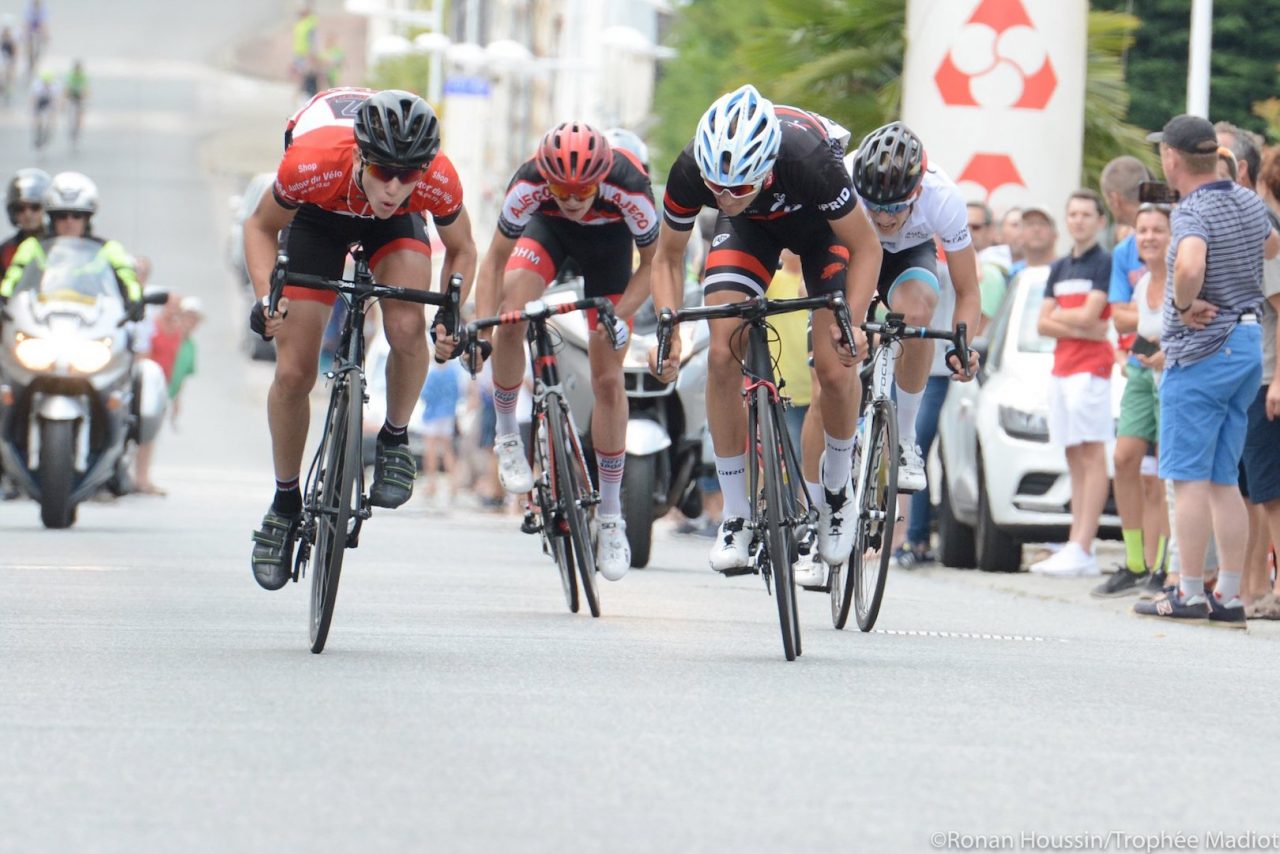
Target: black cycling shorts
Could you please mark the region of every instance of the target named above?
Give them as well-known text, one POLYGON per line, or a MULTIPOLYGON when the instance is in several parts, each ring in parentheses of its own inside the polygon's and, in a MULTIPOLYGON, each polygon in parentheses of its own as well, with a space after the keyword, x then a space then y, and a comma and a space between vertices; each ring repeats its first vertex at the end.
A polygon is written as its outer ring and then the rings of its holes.
POLYGON ((704 295, 729 290, 757 297, 765 292, 778 267, 781 250, 786 248, 800 256, 806 289, 811 296, 845 291, 849 252, 836 238, 828 222, 819 216, 800 214, 785 215, 775 220, 763 221, 740 216, 730 217, 720 214, 717 219, 712 245, 707 257, 704 281, 704 295))
MULTIPOLYGON (((528 270, 540 277, 547 287, 570 258, 576 264, 584 278, 584 297, 606 297, 617 303, 631 279, 634 240, 626 224, 622 221, 597 225, 583 225, 559 217, 537 214, 532 217, 519 238, 506 266, 506 271, 528 270)), ((588 324, 594 330, 596 319, 594 310, 588 313, 588 324)))
POLYGON ((931 241, 896 252, 884 251, 877 287, 878 296, 882 303, 889 306, 889 298, 895 287, 900 283, 911 280, 923 281, 936 292, 940 292, 937 269, 937 250, 935 244, 931 241))
MULTIPOLYGON (((384 219, 355 217, 333 213, 312 205, 302 205, 291 222, 282 232, 280 240, 289 258, 289 268, 292 272, 335 279, 343 274, 349 249, 356 243, 362 244, 372 270, 389 253, 395 251, 413 251, 431 257, 431 249, 425 221, 419 213, 400 214, 384 219)), ((336 293, 291 286, 286 286, 283 294, 291 300, 314 301, 332 305, 336 299, 336 293)), ((390 285, 409 286, 409 283, 389 282, 390 285)))

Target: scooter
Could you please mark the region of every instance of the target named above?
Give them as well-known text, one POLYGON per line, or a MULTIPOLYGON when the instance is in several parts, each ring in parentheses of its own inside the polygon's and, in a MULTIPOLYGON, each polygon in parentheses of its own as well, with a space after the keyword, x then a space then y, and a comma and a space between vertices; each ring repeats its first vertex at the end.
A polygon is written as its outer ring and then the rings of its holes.
MULTIPOLYGON (((5 473, 22 492, 40 503, 42 523, 49 528, 67 528, 75 522, 78 504, 104 488, 118 494, 128 491, 128 443, 148 441, 158 432, 167 404, 167 383, 158 364, 134 359, 128 314, 113 268, 99 256, 100 244, 83 238, 60 237, 47 242, 45 263, 30 263, 4 308, 0 341, 0 459, 5 473)), ((156 292, 146 296, 143 303, 157 306, 167 301, 168 293, 156 292)))
MULTIPOLYGON (((630 408, 625 441, 626 456, 622 500, 633 567, 645 567, 650 560, 653 522, 675 507, 691 519, 702 514, 702 496, 696 482, 703 464, 706 427, 705 395, 710 332, 706 324, 682 324, 682 366, 675 384, 661 383, 648 370, 648 352, 656 346, 657 320, 650 300, 637 312, 624 364, 624 385, 630 408)), ((556 317, 554 323, 566 346, 558 357, 568 399, 577 424, 589 426, 593 405, 587 349, 588 328, 580 312, 556 317)), ((686 291, 685 304, 701 304, 701 286, 693 286, 686 291)), ((577 295, 572 281, 548 292, 548 301, 554 301, 558 292, 577 295)))

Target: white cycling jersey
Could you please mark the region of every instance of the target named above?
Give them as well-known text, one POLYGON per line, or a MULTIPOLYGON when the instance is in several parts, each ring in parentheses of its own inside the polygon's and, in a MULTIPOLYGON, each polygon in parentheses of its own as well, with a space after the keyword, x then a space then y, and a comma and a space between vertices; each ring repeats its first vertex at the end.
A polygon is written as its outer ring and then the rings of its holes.
MULTIPOLYGON (((926 170, 921 191, 906 221, 896 234, 886 235, 875 229, 885 252, 898 253, 931 241, 937 236, 948 253, 963 249, 973 244, 967 222, 967 207, 963 196, 952 180, 939 168, 931 165, 926 170)), ((856 152, 845 158, 846 168, 850 168, 856 152)))

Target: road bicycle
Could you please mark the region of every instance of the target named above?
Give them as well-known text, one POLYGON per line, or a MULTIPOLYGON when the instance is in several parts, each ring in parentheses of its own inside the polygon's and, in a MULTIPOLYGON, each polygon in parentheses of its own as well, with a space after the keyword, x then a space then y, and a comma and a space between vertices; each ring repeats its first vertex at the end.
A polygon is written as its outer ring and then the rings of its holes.
POLYGON ((801 310, 828 309, 834 313, 845 343, 854 341, 848 308, 842 293, 834 294, 782 300, 767 300, 763 295, 747 301, 677 310, 664 309, 659 316, 658 365, 666 361, 675 323, 732 318, 743 319, 730 344, 743 369, 743 396, 747 399, 748 437, 748 472, 749 496, 753 497, 751 518, 745 523, 752 537, 749 566, 725 575, 758 573, 776 600, 785 656, 790 662, 803 652, 796 606, 793 565, 800 556, 816 548, 818 510, 811 505, 804 485, 800 457, 785 426, 784 411, 791 402, 780 392, 784 381, 777 377, 769 345, 770 337, 777 335, 767 321, 772 315, 801 310))
POLYGON ((867 322, 860 326, 867 333, 868 355, 861 370, 862 384, 861 416, 855 439, 855 472, 854 505, 857 510, 855 539, 847 562, 830 568, 828 580, 834 628, 844 629, 852 606, 858 627, 865 633, 873 629, 881 606, 892 549, 894 528, 897 520, 897 477, 899 457, 896 406, 891 396, 895 356, 905 339, 929 339, 950 341, 960 364, 968 366, 967 325, 960 322, 953 332, 906 325, 902 314, 889 313, 882 322, 867 322))
POLYGON ((285 285, 333 292, 347 304, 338 350, 325 376, 331 384, 330 398, 318 446, 307 473, 292 581, 297 582, 311 570, 310 636, 312 653, 322 653, 331 627, 345 550, 357 548, 363 522, 372 515, 366 491, 362 453, 363 404, 367 401, 364 367, 365 348, 364 329, 368 303, 384 298, 440 307, 437 320, 451 336, 458 327, 461 274, 452 275, 443 294, 375 283, 365 253, 358 247, 351 252, 355 262, 353 279, 335 279, 288 272, 288 256, 280 254, 272 275, 268 311, 274 316, 285 285))
POLYGON ((541 534, 544 552, 553 557, 558 567, 567 606, 572 613, 580 611, 578 581, 592 617, 600 616, 592 526, 599 497, 593 483, 577 429, 559 375, 556 357, 557 342, 548 324, 550 318, 575 311, 594 309, 616 343, 621 333, 610 300, 598 297, 554 304, 539 299, 528 303, 522 311, 511 311, 468 323, 464 336, 465 362, 474 374, 483 359, 491 353, 491 344, 476 337, 479 331, 497 326, 528 323, 526 338, 531 364, 535 365, 531 440, 526 448, 536 478, 521 529, 527 534, 541 534))

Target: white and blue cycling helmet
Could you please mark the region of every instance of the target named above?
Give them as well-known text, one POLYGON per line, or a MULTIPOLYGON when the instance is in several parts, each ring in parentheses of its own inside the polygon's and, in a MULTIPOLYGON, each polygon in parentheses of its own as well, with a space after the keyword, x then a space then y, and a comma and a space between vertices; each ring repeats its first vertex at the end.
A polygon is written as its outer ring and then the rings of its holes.
POLYGON ((751 85, 747 84, 719 98, 701 118, 695 135, 694 148, 695 160, 705 180, 724 186, 733 186, 757 183, 763 180, 775 163, 781 143, 781 129, 772 104, 751 85))

